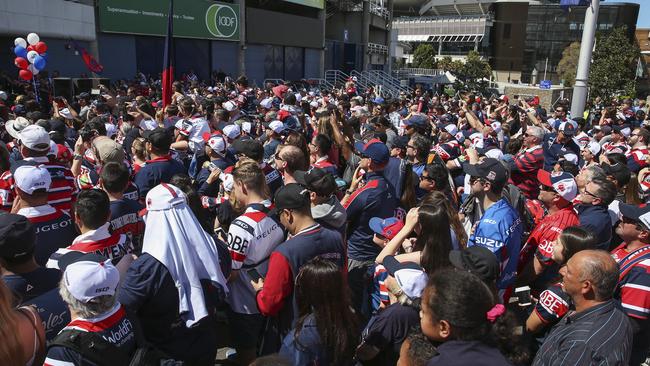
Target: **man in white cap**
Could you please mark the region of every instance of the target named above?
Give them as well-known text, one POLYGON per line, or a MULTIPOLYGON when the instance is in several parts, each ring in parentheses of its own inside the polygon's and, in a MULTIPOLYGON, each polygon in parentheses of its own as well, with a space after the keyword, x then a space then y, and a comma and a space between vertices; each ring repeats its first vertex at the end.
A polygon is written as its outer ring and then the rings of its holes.
POLYGON ((194 365, 213 365, 217 350, 217 331, 214 326, 215 307, 223 300, 228 291, 225 278, 222 272, 215 243, 211 236, 204 231, 188 205, 186 196, 180 189, 164 182, 150 190, 146 197, 145 231, 141 256, 132 263, 127 272, 120 288, 119 299, 124 306, 138 314, 146 340, 172 358, 194 365))
POLYGON ((17 162, 12 168, 13 171, 18 167, 24 165, 42 165, 49 172, 52 181, 50 187, 48 187, 48 203, 54 207, 63 211, 69 213, 76 195, 78 191, 74 182, 74 177, 70 169, 55 162, 50 162, 47 156, 50 150, 50 138, 48 132, 42 127, 35 125, 31 125, 20 131, 20 150, 23 160, 17 162))
POLYGON ((224 136, 220 134, 214 134, 208 137, 204 152, 208 159, 203 165, 196 178, 195 186, 199 195, 205 195, 215 197, 218 195, 218 185, 212 185, 218 178, 220 172, 222 172, 229 166, 233 164, 226 158, 228 145, 224 136), (212 174, 215 170, 219 171, 212 174), (213 175, 212 179, 209 177, 213 175))
POLYGON ((281 144, 281 137, 285 130, 284 124, 280 120, 276 120, 269 123, 266 127, 266 135, 267 139, 264 145, 264 161, 268 161, 276 152, 277 146, 281 144))
POLYGON ((48 204, 48 197, 47 188, 51 183, 51 176, 43 166, 22 166, 17 168, 13 175, 15 183, 16 197, 12 211, 27 218, 36 227, 36 246, 34 255, 37 263, 41 266, 45 266, 50 256, 59 249, 69 246, 76 236, 76 231, 70 216, 48 204))
POLYGON ((128 318, 125 309, 117 300, 116 294, 120 279, 120 273, 110 260, 96 254, 88 254, 72 251, 61 258, 62 280, 60 284, 60 294, 70 311, 71 321, 49 344, 44 364, 47 365, 128 364, 137 347, 133 321, 128 318), (87 345, 92 343, 94 347, 76 347, 76 345, 87 345), (112 352, 99 352, 108 349, 112 352))

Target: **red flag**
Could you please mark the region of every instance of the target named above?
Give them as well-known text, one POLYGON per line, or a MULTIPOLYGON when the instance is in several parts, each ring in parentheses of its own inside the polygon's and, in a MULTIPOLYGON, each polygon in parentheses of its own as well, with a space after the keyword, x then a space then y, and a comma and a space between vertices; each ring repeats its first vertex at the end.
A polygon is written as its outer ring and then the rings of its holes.
POLYGON ((81 55, 84 62, 86 66, 90 71, 94 73, 99 74, 103 71, 103 67, 92 55, 87 52, 85 48, 81 48, 81 55))
POLYGON ((171 103, 172 91, 172 86, 174 74, 174 59, 173 36, 173 0, 170 0, 170 3, 168 17, 167 32, 165 42, 164 59, 162 74, 162 79, 163 107, 171 103))

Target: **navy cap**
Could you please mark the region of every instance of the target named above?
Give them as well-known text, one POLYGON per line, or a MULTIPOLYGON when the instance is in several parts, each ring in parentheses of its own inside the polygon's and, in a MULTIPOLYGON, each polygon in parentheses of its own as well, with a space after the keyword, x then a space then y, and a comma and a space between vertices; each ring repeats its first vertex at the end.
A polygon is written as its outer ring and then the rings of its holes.
POLYGON ((497 186, 501 186, 505 185, 507 178, 507 173, 505 168, 499 160, 492 158, 486 158, 478 164, 468 164, 464 166, 464 172, 469 175, 486 179, 491 183, 497 186))
POLYGON ((36 231, 34 227, 27 218, 21 215, 13 214, 4 214, 0 216, 0 257, 13 260, 23 258, 32 255, 34 251, 36 238, 36 231))
POLYGON ((619 206, 620 211, 622 216, 631 219, 635 220, 642 224, 646 229, 650 230, 650 205, 644 204, 636 205, 621 203, 619 206))
POLYGON ((410 117, 410 118, 403 121, 403 123, 407 126, 414 126, 425 127, 428 123, 428 118, 425 116, 421 114, 415 114, 410 117))
POLYGON ((274 196, 275 209, 278 211, 285 209, 293 209, 309 207, 311 203, 310 202, 309 191, 303 186, 297 183, 290 183, 279 188, 276 192, 274 196))
POLYGON ((499 263, 495 254, 485 247, 477 246, 473 246, 463 250, 453 250, 449 252, 449 260, 454 267, 474 274, 487 283, 494 281, 498 278, 500 270, 499 263))
POLYGON ((394 139, 393 144, 393 148, 398 148, 405 149, 408 144, 409 140, 410 140, 409 136, 398 136, 394 139))
POLYGON ((294 171, 294 178, 296 182, 302 185, 309 190, 323 197, 327 197, 333 194, 337 189, 336 180, 332 174, 320 168, 313 168, 308 171, 294 171))
POLYGON ((382 164, 388 162, 390 157, 390 153, 388 149, 384 143, 377 139, 372 139, 365 144, 361 141, 356 142, 354 146, 355 148, 362 156, 370 158, 372 161, 378 164, 382 164))

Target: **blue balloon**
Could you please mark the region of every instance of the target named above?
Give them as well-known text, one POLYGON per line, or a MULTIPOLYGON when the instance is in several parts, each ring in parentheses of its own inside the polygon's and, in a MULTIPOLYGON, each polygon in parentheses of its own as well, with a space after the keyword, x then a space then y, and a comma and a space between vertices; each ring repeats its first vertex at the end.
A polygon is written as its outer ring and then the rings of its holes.
POLYGON ((44 54, 40 54, 41 57, 45 59, 45 61, 48 61, 48 54, 46 53, 42 53, 44 54))
POLYGON ((44 69, 46 65, 46 60, 41 56, 39 55, 34 58, 34 62, 33 63, 34 67, 40 71, 44 69))
POLYGON ((14 49, 14 52, 16 56, 20 57, 27 58, 27 49, 24 47, 20 46, 16 46, 14 49))

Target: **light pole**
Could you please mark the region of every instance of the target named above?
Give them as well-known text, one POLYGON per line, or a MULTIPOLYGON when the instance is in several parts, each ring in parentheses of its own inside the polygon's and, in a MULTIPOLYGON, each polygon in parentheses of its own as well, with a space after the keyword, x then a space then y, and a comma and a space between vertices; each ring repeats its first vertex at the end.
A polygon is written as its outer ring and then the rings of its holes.
POLYGON ((584 26, 581 43, 580 54, 576 76, 573 93, 571 108, 571 116, 575 117, 583 115, 588 89, 588 80, 590 65, 595 38, 595 34, 599 9, 599 4, 600 0, 592 0, 590 5, 586 10, 584 26))

